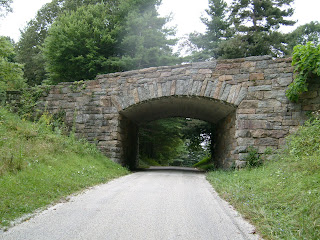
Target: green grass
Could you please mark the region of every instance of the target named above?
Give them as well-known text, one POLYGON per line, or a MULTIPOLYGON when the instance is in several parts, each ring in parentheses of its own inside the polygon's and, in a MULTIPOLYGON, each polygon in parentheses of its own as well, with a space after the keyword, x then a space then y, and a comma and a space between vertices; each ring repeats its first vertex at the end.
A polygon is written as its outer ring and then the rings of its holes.
POLYGON ((222 171, 210 172, 207 176, 207 178, 220 195, 234 206, 241 213, 255 225, 257 229, 265 239, 309 239, 313 240, 320 239, 320 121, 317 120, 312 123, 308 123, 295 134, 288 139, 287 147, 282 150, 271 160, 261 167, 248 169, 244 169, 239 171, 222 171))
POLYGON ((109 160, 97 150, 95 146, 83 141, 78 141, 73 137, 68 137, 52 131, 50 125, 45 116, 39 123, 33 123, 21 120, 20 118, 0 107, 0 227, 8 226, 12 220, 33 212, 50 204, 58 201, 64 197, 93 185, 106 182, 114 178, 127 174, 127 170, 109 160))

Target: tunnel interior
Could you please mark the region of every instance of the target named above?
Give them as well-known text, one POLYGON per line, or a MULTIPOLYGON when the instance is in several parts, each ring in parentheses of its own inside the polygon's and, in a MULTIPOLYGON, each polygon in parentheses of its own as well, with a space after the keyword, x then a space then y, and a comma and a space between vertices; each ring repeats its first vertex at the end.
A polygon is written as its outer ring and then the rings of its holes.
POLYGON ((125 109, 120 112, 120 129, 123 163, 131 169, 136 169, 138 161, 139 143, 138 137, 139 135, 139 127, 145 123, 160 119, 176 117, 192 118, 202 120, 216 125, 215 142, 214 150, 215 154, 214 158, 217 167, 223 167, 223 158, 227 157, 224 151, 228 151, 231 146, 225 146, 233 140, 229 138, 234 137, 233 128, 234 130, 234 122, 231 120, 234 119, 236 106, 226 103, 222 101, 204 97, 176 96, 172 96, 168 97, 164 97, 142 102, 131 106, 125 109))

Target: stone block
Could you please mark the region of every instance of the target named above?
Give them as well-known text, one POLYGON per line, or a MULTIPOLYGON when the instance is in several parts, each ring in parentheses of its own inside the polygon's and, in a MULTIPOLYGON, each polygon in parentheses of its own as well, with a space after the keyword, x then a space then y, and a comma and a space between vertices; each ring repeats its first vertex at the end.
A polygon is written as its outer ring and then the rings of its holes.
POLYGON ((182 68, 176 68, 172 69, 171 74, 172 75, 178 75, 179 74, 180 75, 185 74, 186 70, 186 68, 184 67, 180 67, 182 68))
POLYGON ((244 73, 242 74, 238 74, 234 75, 233 79, 238 82, 241 83, 239 82, 244 82, 249 80, 250 75, 248 73, 244 73))
POLYGON ((241 88, 236 100, 235 99, 234 104, 239 105, 243 100, 244 99, 246 98, 247 94, 248 91, 246 87, 241 87, 241 88))
POLYGON ((204 74, 196 74, 198 75, 193 75, 192 78, 193 80, 198 81, 203 81, 206 77, 206 75, 204 74))
POLYGON ((237 94, 237 89, 240 87, 237 85, 232 85, 227 99, 227 102, 232 103, 234 99, 236 94, 237 94))
POLYGON ((255 114, 256 113, 256 109, 254 108, 250 109, 246 108, 238 108, 237 110, 237 114, 255 114))
POLYGON ((245 138, 250 138, 252 136, 250 131, 246 129, 244 130, 236 130, 235 137, 238 138, 240 137, 245 138))
POLYGON ((258 138, 260 139, 256 139, 255 143, 256 145, 269 146, 278 146, 279 144, 279 140, 275 138, 258 138))
POLYGON ((254 109, 258 108, 259 101, 255 100, 244 100, 240 103, 239 108, 240 109, 254 109))
POLYGON ((251 81, 260 80, 264 80, 265 78, 264 77, 264 73, 250 73, 249 80, 251 81))
MULTIPOLYGON (((247 164, 247 161, 235 160, 235 168, 238 169, 245 168, 247 164)), ((240 157, 245 159, 246 155, 245 157, 242 156, 240 157)))
POLYGON ((199 72, 199 74, 211 74, 212 72, 212 70, 210 69, 200 69, 199 72))
POLYGON ((165 77, 163 78, 171 76, 171 71, 167 71, 169 72, 162 72, 160 73, 160 77, 165 77))
POLYGON ((256 66, 256 62, 248 61, 244 61, 246 62, 241 63, 241 67, 242 69, 245 68, 243 69, 254 68, 256 66))
POLYGON ((283 120, 282 123, 283 126, 298 126, 299 125, 299 121, 297 120, 283 120))
POLYGON ((161 73, 159 72, 155 72, 151 73, 146 73, 145 76, 147 78, 157 78, 161 76, 161 73))
POLYGON ((232 80, 233 78, 233 76, 231 75, 223 75, 218 78, 220 80, 218 81, 223 81, 232 80))
POLYGON ((206 87, 207 87, 208 80, 207 79, 203 81, 202 84, 200 92, 200 96, 204 96, 206 87))
POLYGON ((227 84, 229 85, 226 85, 220 97, 220 100, 225 101, 227 100, 229 94, 231 89, 231 85, 227 84))
POLYGON ((270 91, 272 90, 272 86, 270 85, 262 85, 260 86, 249 86, 248 90, 249 92, 262 91, 270 91))
POLYGON ((204 62, 192 63, 191 67, 197 69, 202 69, 200 68, 204 69, 202 68, 207 69, 205 68, 209 69, 213 69, 216 68, 217 64, 217 61, 207 61, 209 62, 204 62))
POLYGON ((251 129, 249 130, 258 129, 266 129, 267 127, 267 121, 265 120, 237 120, 237 128, 238 130, 251 129))

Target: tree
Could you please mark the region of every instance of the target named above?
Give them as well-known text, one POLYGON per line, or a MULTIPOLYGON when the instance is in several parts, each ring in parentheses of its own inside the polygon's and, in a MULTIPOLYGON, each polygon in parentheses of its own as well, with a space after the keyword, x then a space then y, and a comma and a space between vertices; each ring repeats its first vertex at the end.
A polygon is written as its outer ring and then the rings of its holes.
MULTIPOLYGON (((103 73, 127 70, 147 66, 152 66, 166 64, 170 64, 176 61, 177 57, 172 54, 169 46, 176 42, 172 40, 166 38, 173 32, 169 29, 162 28, 167 20, 159 17, 156 11, 156 6, 161 2, 157 0, 111 0, 107 1, 95 0, 53 0, 52 2, 44 6, 38 13, 36 18, 29 22, 27 27, 21 34, 21 39, 18 44, 18 61, 25 64, 25 75, 30 85, 40 84, 46 76, 46 71, 44 66, 45 60, 42 51, 44 40, 48 35, 48 31, 51 26, 55 26, 55 21, 61 21, 59 15, 64 22, 70 12, 73 14, 73 21, 76 22, 75 12, 81 7, 99 4, 106 5, 108 13, 107 19, 112 19, 113 23, 114 51, 113 55, 105 56, 108 60, 104 62, 103 73)), ((79 32, 84 32, 79 25, 79 32)), ((78 19, 81 23, 81 18, 78 13, 78 19)), ((95 77, 92 70, 90 76, 95 77)), ((89 78, 85 74, 82 78, 89 78)), ((99 62, 103 61, 100 58, 99 62)))
POLYGON ((227 5, 225 1, 221 0, 209 0, 209 9, 206 10, 206 12, 211 18, 209 19, 205 18, 201 18, 202 22, 207 26, 206 32, 203 34, 195 32, 190 34, 190 42, 197 46, 194 52, 193 50, 193 55, 194 59, 198 61, 202 61, 211 58, 218 58, 217 51, 219 44, 222 40, 228 36, 230 24, 227 20, 227 5))
POLYGON ((90 4, 94 4, 104 2, 100 0, 53 0, 53 1, 44 5, 37 13, 35 18, 28 22, 27 26, 21 31, 21 36, 19 41, 17 44, 17 62, 24 64, 24 76, 27 80, 28 84, 32 86, 40 84, 46 77, 45 62, 42 51, 42 46, 46 37, 47 37, 49 28, 59 15, 66 11, 75 11, 78 7, 83 6, 90 4))
POLYGON ((155 121, 147 123, 141 126, 139 132, 139 153, 141 160, 149 158, 157 162, 162 165, 168 165, 174 159, 178 157, 181 153, 181 146, 184 146, 183 136, 182 131, 184 124, 183 119, 179 118, 170 118, 166 119, 162 119, 155 121))
POLYGON ((119 71, 119 66, 113 64, 110 58, 117 58, 115 50, 116 43, 117 31, 110 9, 104 4, 95 4, 81 7, 74 11, 61 15, 58 20, 54 22, 50 29, 44 44, 44 55, 47 62, 47 68, 51 80, 56 83, 63 81, 75 81, 83 79, 93 79, 97 73, 119 71))
POLYGON ((17 62, 24 64, 24 77, 27 81, 28 85, 32 86, 41 84, 41 83, 46 77, 45 63, 42 52, 41 48, 44 41, 47 36, 48 29, 56 18, 62 11, 60 4, 63 1, 59 0, 53 0, 53 1, 44 5, 38 12, 35 18, 28 22, 27 26, 21 31, 21 36, 19 41, 16 46, 17 58, 17 62))
POLYGON ((3 94, 3 92, 11 90, 19 90, 25 87, 25 82, 22 76, 23 74, 22 65, 18 64, 13 61, 15 53, 14 52, 14 48, 12 44, 8 38, 2 36, 1 38, 0 36, 0 93, 3 94))
POLYGON ((140 127, 139 134, 139 154, 141 160, 151 159, 161 164, 169 165, 179 163, 178 165, 191 166, 203 158, 211 153, 212 141, 211 134, 213 130, 211 124, 197 119, 181 118, 169 118, 167 119, 162 119, 144 124, 140 127), (204 149, 204 144, 206 145, 204 149))
POLYGON ((162 28, 167 21, 167 19, 159 17, 156 9, 152 6, 142 12, 136 11, 131 11, 126 18, 126 22, 123 33, 125 33, 123 37, 119 48, 121 53, 121 59, 123 66, 123 70, 137 69, 154 66, 169 65, 176 63, 178 59, 178 55, 174 55, 170 47, 176 43, 176 39, 167 39, 168 36, 173 36, 175 32, 171 29, 162 28))
POLYGON ((286 19, 292 16, 293 10, 289 5, 295 0, 234 0, 229 8, 224 13, 225 5, 224 1, 212 0, 209 3, 210 10, 208 12, 210 18, 203 22, 207 25, 207 30, 205 34, 206 43, 201 48, 210 53, 209 49, 210 45, 208 42, 216 36, 218 40, 213 40, 217 46, 215 46, 210 54, 211 57, 230 58, 244 57, 260 55, 265 55, 280 56, 287 53, 285 43, 285 35, 280 33, 278 30, 281 25, 290 26, 296 22, 286 19), (218 30, 223 26, 222 31, 218 30), (227 14, 228 19, 224 18, 227 14), (220 24, 213 24, 217 22, 220 24))
POLYGON ((316 21, 311 21, 311 22, 298 27, 293 31, 287 35, 288 49, 291 53, 293 49, 293 48, 298 45, 305 45, 309 42, 311 42, 317 46, 320 42, 320 23, 316 21))
POLYGON ((12 2, 12 0, 0 0, 0 17, 1 17, 5 16, 8 12, 12 12, 12 9, 10 5, 12 2))

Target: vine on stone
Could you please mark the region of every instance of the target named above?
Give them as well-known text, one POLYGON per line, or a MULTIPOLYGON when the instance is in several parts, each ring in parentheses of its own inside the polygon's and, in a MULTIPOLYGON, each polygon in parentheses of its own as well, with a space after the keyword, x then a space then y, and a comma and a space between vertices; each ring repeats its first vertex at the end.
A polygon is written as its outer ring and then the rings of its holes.
POLYGON ((288 89, 286 95, 290 101, 294 102, 298 102, 300 95, 304 92, 308 92, 308 80, 313 77, 320 76, 320 45, 317 46, 310 42, 305 45, 298 45, 294 47, 293 55, 292 60, 292 64, 295 68, 293 69, 296 74, 294 81, 290 84, 288 89))

